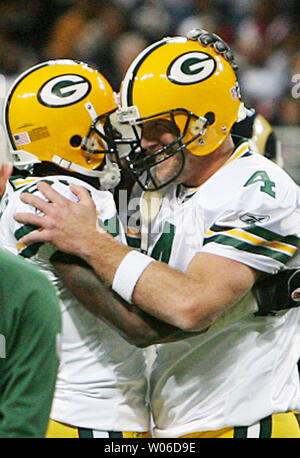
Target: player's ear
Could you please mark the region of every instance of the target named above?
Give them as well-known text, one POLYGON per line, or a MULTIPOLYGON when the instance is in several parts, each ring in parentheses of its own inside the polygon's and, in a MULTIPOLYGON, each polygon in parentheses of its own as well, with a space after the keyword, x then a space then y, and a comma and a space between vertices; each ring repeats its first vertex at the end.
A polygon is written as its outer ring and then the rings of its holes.
POLYGON ((0 199, 1 199, 3 195, 5 190, 6 184, 12 173, 13 168, 12 164, 8 163, 6 163, 2 165, 0 169, 0 199))

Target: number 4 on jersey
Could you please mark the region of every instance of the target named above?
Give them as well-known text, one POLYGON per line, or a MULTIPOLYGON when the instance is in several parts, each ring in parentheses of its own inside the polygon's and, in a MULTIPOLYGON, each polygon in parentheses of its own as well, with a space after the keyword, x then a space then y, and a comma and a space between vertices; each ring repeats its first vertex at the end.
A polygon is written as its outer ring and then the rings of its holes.
POLYGON ((151 257, 159 261, 163 262, 168 263, 171 255, 172 247, 175 234, 175 227, 173 224, 166 222, 164 226, 164 229, 162 234, 152 250, 151 257))
POLYGON ((272 188, 276 187, 275 186, 275 182, 271 181, 268 175, 265 171, 258 171, 253 174, 245 184, 245 187, 257 182, 261 182, 264 184, 260 187, 260 191, 264 192, 268 194, 272 197, 275 198, 275 193, 272 188))

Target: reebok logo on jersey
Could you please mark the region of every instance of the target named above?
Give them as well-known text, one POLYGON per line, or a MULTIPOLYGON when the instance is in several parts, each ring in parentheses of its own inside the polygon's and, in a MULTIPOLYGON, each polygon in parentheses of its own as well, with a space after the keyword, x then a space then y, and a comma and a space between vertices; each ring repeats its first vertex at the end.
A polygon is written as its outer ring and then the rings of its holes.
POLYGON ((246 213, 240 217, 240 220, 244 222, 244 223, 251 224, 260 223, 269 221, 270 217, 271 216, 265 215, 260 215, 254 214, 246 213))
POLYGON ((205 80, 211 76, 215 70, 216 64, 215 60, 209 55, 203 52, 195 52, 186 53, 176 58, 170 65, 167 71, 167 75, 169 80, 174 83, 184 85, 194 84, 199 82, 205 80))
POLYGON ((42 86, 38 93, 38 99, 41 104, 50 107, 61 107, 71 105, 83 99, 91 91, 91 85, 89 81, 82 76, 74 74, 66 74, 51 79, 42 86))

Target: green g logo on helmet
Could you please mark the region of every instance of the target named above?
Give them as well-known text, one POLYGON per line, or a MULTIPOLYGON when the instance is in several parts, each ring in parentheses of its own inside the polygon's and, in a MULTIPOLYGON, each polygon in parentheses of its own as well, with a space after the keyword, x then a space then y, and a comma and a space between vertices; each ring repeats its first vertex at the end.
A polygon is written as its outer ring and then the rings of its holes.
POLYGON ((91 91, 91 85, 89 81, 81 75, 71 74, 66 74, 51 79, 42 86, 38 93, 38 99, 41 104, 50 107, 61 107, 71 105, 83 99, 91 91))
POLYGON ((176 84, 184 85, 188 85, 197 83, 205 80, 211 76, 214 72, 216 67, 216 63, 213 57, 208 54, 201 52, 196 51, 194 52, 189 52, 179 56, 169 65, 167 72, 167 76, 170 81, 176 84))

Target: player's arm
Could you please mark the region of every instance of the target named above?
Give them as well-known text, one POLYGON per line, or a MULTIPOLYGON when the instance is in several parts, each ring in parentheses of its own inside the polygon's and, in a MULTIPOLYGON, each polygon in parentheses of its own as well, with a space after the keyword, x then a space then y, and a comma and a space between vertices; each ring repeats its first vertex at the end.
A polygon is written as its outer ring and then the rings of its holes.
MULTIPOLYGON (((225 310, 240 300, 253 286, 257 278, 257 272, 241 263, 222 257, 204 253, 199 253, 193 259, 186 272, 180 272, 161 262, 154 261, 145 269, 137 280, 133 293, 133 303, 145 312, 171 325, 188 332, 199 331, 205 329, 225 310)), ((112 285, 117 271, 124 258, 131 252, 130 248, 121 244, 105 231, 97 229, 94 207, 86 190, 80 187, 72 186, 71 190, 78 195, 79 202, 75 203, 67 200, 44 183, 40 183, 39 188, 49 201, 42 200, 36 196, 26 194, 23 198, 25 202, 35 206, 46 216, 17 214, 15 218, 42 227, 43 231, 35 231, 22 239, 24 243, 46 240, 56 245, 60 250, 75 254, 86 261, 90 265, 105 284, 112 285)), ((132 277, 128 271, 128 278, 132 277)))
MULTIPOLYGON (((58 274, 66 286, 79 301, 83 306, 116 329, 127 341, 138 346, 143 347, 156 343, 176 340, 185 338, 190 336, 190 334, 186 334, 179 329, 165 323, 157 320, 136 307, 130 306, 109 288, 104 285, 94 273, 90 267, 78 258, 70 257, 68 258, 65 253, 57 253, 57 255, 51 258, 58 274)), ((54 246, 48 243, 43 243, 43 247, 42 251, 40 250, 41 242, 33 243, 28 247, 18 238, 23 234, 34 230, 34 226, 24 224, 15 235, 18 240, 18 249, 24 256, 29 257, 39 249, 39 258, 44 260, 49 258, 56 250, 54 246)), ((26 217, 29 218, 28 205, 22 203, 21 210, 26 211, 26 217)), ((90 236, 88 229, 83 237, 88 240, 90 236)), ((94 208, 92 203, 93 212, 95 213, 94 208)), ((33 194, 37 196, 37 191, 33 194)))
POLYGON ((57 251, 50 259, 55 268, 57 274, 64 284, 84 307, 100 319, 112 327, 126 340, 130 343, 139 347, 145 347, 153 344, 171 342, 189 337, 194 333, 183 331, 162 321, 158 320, 135 306, 128 303, 115 293, 114 293, 110 287, 105 285, 91 268, 82 260, 74 256, 57 251))

